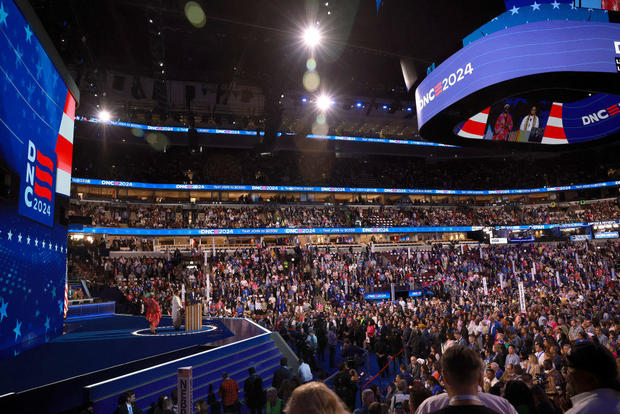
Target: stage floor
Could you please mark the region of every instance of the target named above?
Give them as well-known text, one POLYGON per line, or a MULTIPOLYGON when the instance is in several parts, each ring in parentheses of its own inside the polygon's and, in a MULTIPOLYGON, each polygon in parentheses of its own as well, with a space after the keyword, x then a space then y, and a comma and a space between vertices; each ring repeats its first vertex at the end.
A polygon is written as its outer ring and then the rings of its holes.
POLYGON ((148 323, 143 316, 113 315, 112 316, 74 321, 66 323, 66 334, 57 337, 46 343, 0 362, 2 373, 0 377, 0 395, 11 392, 17 392, 124 364, 163 354, 177 351, 174 357, 183 356, 183 352, 193 353, 197 345, 205 345, 215 347, 264 333, 260 328, 244 320, 228 319, 203 319, 203 330, 196 332, 173 331, 171 317, 163 317, 160 324, 157 335, 151 335, 148 328, 148 323))

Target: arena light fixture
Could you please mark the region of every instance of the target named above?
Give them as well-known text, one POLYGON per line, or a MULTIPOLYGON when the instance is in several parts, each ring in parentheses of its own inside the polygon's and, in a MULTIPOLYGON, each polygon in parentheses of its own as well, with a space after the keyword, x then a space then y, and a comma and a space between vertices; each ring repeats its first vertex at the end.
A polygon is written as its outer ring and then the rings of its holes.
POLYGON ((305 45, 312 49, 316 47, 321 43, 322 37, 320 30, 315 26, 308 26, 304 31, 302 37, 303 41, 305 45))
POLYGON ((325 94, 320 94, 316 100, 316 105, 319 110, 323 112, 328 110, 331 106, 333 102, 332 98, 331 98, 325 94))
POLYGON ((98 115, 98 117, 101 121, 106 122, 110 121, 111 117, 111 115, 109 111, 105 110, 101 110, 98 115))

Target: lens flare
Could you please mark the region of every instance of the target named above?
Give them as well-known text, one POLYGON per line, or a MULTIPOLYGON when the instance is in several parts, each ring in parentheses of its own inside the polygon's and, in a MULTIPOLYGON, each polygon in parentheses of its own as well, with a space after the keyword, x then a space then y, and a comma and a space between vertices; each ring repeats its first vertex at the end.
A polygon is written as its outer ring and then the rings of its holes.
POLYGON ((188 1, 185 5, 184 9, 185 15, 188 20, 193 26, 197 28, 201 28, 205 26, 206 22, 206 16, 201 6, 197 2, 193 1, 188 1))
POLYGON ((320 77, 316 71, 307 71, 304 75, 302 80, 303 84, 304 87, 307 91, 312 92, 316 91, 319 87, 320 83, 320 77))

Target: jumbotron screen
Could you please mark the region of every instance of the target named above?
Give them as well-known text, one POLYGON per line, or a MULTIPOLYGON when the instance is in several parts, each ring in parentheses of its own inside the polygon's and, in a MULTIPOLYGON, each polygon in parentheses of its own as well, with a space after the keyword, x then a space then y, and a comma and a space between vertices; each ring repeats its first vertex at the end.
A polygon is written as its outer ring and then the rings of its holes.
POLYGON ((59 217, 70 190, 76 89, 67 84, 66 69, 61 68, 36 19, 24 17, 34 15, 28 5, 18 1, 2 1, 0 5, 0 168, 2 175, 0 201, 0 327, 0 355, 14 355, 24 348, 49 339, 61 331, 65 300, 67 245, 67 228, 59 217))

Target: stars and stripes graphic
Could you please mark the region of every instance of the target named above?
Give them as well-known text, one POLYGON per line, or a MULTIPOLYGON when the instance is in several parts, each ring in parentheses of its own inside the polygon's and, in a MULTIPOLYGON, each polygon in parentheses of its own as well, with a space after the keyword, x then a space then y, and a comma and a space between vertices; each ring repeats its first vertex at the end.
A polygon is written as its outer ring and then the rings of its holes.
POLYGON ((562 115, 563 103, 553 102, 542 140, 542 144, 567 144, 568 142, 564 129, 562 115))
POLYGON ((70 92, 67 92, 62 118, 56 144, 56 151, 58 163, 56 181, 56 192, 69 197, 70 195, 72 160, 75 110, 76 102, 70 92))
POLYGON ((64 303, 64 309, 63 318, 67 318, 66 317, 68 310, 68 282, 69 281, 65 280, 65 284, 64 303))
POLYGON ((456 135, 467 138, 483 139, 488 118, 490 110, 490 107, 487 107, 486 109, 470 118, 466 121, 456 135))
POLYGON ((620 108, 618 105, 618 103, 607 108, 606 109, 609 116, 612 116, 617 114, 620 113, 620 108))
POLYGON ((37 196, 52 201, 53 180, 52 176, 54 169, 54 163, 50 158, 44 155, 37 149, 36 152, 36 159, 35 174, 34 191, 37 196), (44 186, 45 183, 48 186, 44 186))
POLYGON ((441 81, 437 83, 434 88, 434 92, 435 96, 443 92, 443 86, 441 81))

